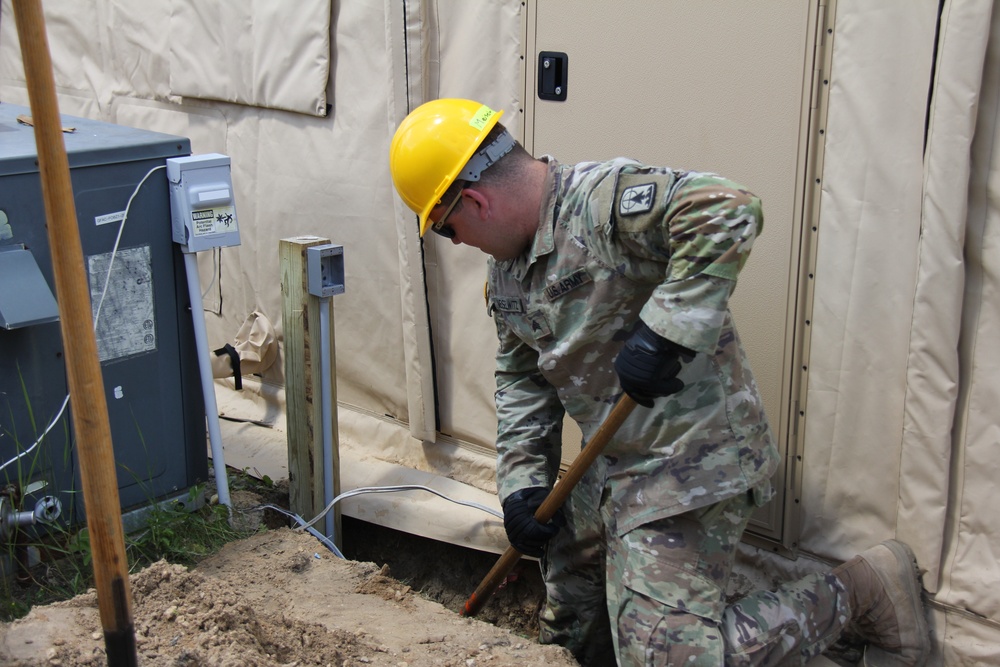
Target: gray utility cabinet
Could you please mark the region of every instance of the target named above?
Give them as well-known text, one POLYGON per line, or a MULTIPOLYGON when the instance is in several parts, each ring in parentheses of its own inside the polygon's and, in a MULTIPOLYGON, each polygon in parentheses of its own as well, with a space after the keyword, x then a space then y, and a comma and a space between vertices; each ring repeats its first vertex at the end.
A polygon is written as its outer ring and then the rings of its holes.
MULTIPOLYGON (((96 335, 113 443, 122 510, 136 509, 155 500, 180 496, 207 478, 206 426, 183 255, 172 240, 168 183, 163 167, 167 158, 191 154, 189 139, 63 115, 64 139, 69 162, 85 268, 94 312, 101 303, 96 335), (135 195, 122 230, 122 220, 133 191, 135 195)), ((68 389, 33 127, 18 121, 19 115, 31 116, 27 107, 0 103, 0 467, 0 483, 25 495, 20 508, 30 512, 39 498, 55 495, 64 505, 60 523, 69 526, 85 521, 76 446, 69 408, 56 420, 68 389), (51 423, 52 428, 35 448, 12 463, 7 463, 32 446, 51 423)))

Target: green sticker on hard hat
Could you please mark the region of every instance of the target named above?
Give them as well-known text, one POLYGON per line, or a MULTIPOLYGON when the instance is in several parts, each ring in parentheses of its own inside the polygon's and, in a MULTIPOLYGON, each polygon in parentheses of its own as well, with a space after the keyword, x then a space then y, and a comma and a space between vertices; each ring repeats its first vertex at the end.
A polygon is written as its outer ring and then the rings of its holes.
POLYGON ((482 105, 475 113, 469 122, 470 125, 479 131, 483 130, 488 122, 496 113, 496 112, 485 105, 482 105))

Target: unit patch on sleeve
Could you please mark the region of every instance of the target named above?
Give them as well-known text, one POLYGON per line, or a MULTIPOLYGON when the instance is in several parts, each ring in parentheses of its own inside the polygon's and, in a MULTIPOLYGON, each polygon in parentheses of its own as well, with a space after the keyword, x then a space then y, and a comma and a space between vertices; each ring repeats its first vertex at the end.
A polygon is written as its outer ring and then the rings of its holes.
POLYGON ((668 203, 664 198, 665 194, 670 192, 674 179, 673 172, 664 168, 645 167, 640 169, 623 169, 616 180, 614 197, 611 209, 613 226, 621 233, 641 234, 663 223, 668 203))
POLYGON ((618 212, 619 216, 626 216, 644 213, 652 209, 656 191, 656 185, 653 181, 648 183, 631 186, 622 191, 619 201, 619 208, 618 212))

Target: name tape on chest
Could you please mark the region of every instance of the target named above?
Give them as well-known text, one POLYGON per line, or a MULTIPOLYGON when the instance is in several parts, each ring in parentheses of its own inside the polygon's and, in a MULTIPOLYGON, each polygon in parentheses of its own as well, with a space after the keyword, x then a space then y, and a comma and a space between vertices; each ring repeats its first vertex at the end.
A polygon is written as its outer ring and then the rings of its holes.
POLYGON ((525 310, 524 305, 521 299, 517 297, 494 296, 492 298, 492 307, 500 312, 524 314, 525 310))

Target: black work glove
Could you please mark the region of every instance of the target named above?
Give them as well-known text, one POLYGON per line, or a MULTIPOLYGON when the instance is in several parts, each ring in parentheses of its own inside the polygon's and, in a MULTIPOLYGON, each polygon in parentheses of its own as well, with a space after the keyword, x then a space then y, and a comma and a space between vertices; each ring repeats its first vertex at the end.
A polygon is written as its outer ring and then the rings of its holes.
POLYGON ((539 557, 543 554, 544 545, 565 525, 565 519, 560 508, 548 523, 543 524, 534 519, 534 514, 550 492, 547 488, 539 487, 521 488, 508 496, 503 503, 504 525, 510 544, 521 553, 528 556, 539 557))
POLYGON ((691 361, 695 353, 657 334, 640 320, 639 325, 626 342, 614 363, 622 389, 641 406, 652 407, 654 399, 678 392, 685 386, 677 376, 681 369, 682 361, 691 361))

